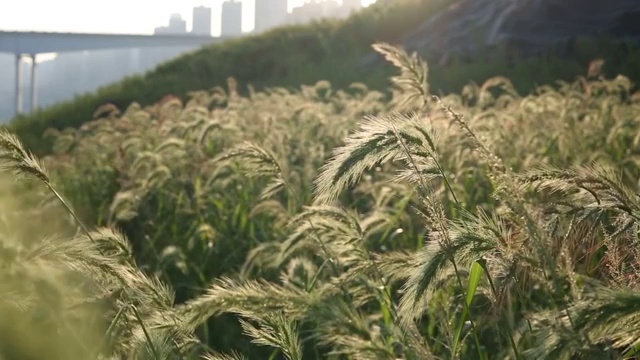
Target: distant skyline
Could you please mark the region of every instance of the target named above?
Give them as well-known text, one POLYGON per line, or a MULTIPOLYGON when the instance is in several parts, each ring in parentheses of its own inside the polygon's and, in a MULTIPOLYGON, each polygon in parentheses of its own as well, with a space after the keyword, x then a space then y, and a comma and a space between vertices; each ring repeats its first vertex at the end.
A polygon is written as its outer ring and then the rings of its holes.
MULTIPOLYGON (((167 25, 171 13, 179 13, 187 22, 187 30, 190 31, 192 26, 192 11, 194 6, 206 6, 212 8, 212 33, 215 37, 220 34, 220 21, 222 0, 121 0, 9 0, 0 2, 0 31, 34 31, 139 34, 152 34, 155 27, 167 25)), ((242 28, 243 32, 251 31, 254 27, 254 0, 240 0, 243 4, 243 13, 242 28)), ((306 0, 289 0, 289 12, 292 8, 303 5, 306 0)), ((377 0, 362 0, 363 6, 368 6, 377 0)), ((337 0, 340 4, 343 0, 337 0)))

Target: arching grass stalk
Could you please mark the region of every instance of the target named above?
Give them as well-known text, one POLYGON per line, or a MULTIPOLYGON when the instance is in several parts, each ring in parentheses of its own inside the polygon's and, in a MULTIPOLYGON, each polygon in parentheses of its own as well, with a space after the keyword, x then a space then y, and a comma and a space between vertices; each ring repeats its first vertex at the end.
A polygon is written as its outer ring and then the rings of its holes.
MULTIPOLYGON (((488 269, 486 259, 479 259, 473 264, 477 263, 480 267, 481 266, 487 278, 494 297, 498 298, 498 294, 496 289, 491 275, 488 269)), ((508 333, 510 344, 517 360, 522 358, 517 348, 513 335, 513 329, 510 324, 508 327, 509 335, 508 333)), ((529 320, 527 319, 530 329, 531 327, 529 320)))
POLYGON ((2 152, 0 155, 1 167, 8 170, 12 170, 14 174, 18 177, 28 174, 33 176, 41 181, 63 206, 85 233, 91 241, 95 243, 95 240, 88 229, 79 218, 72 209, 52 185, 49 177, 43 164, 32 154, 25 149, 19 139, 14 135, 3 129, 0 133, 0 148, 2 152))
MULTIPOLYGON (((412 105, 423 112, 429 108, 428 65, 414 53, 410 56, 403 50, 384 43, 375 43, 372 48, 380 53, 400 71, 399 75, 392 78, 392 82, 403 91, 404 98, 399 105, 403 106, 412 105), (415 100, 420 100, 417 104, 415 100)), ((406 143, 399 133, 396 127, 392 125, 393 131, 397 140, 401 145, 409 162, 419 179, 420 184, 426 194, 432 193, 419 169, 406 143)), ((456 206, 460 209, 460 203, 442 167, 433 154, 431 158, 435 163, 438 170, 442 176, 445 186, 452 196, 456 206)), ((484 354, 481 350, 477 327, 474 322, 470 319, 474 339, 480 358, 484 358, 484 354)), ((464 289, 457 264, 453 254, 449 254, 449 259, 454 269, 459 287, 464 289)), ((445 240, 450 242, 443 219, 439 219, 438 224, 441 233, 445 240)), ((442 205, 434 202, 425 195, 425 199, 431 203, 431 207, 437 212, 436 207, 443 213, 442 205)), ((428 136, 423 131, 419 130, 425 137, 435 153, 435 147, 428 136)), ((464 300, 465 312, 469 311, 468 303, 464 300)), ((456 350, 452 356, 456 356, 456 350)))
MULTIPOLYGON (((363 251, 366 253, 367 259, 372 265, 373 270, 382 288, 383 299, 379 302, 381 303, 382 313, 391 315, 391 319, 388 319, 388 315, 384 317, 385 323, 391 322, 396 323, 398 318, 397 311, 393 305, 393 299, 388 284, 384 279, 383 275, 375 261, 374 262, 370 253, 363 245, 363 251)), ((339 270, 338 265, 334 261, 326 246, 319 236, 318 231, 311 218, 305 219, 311 227, 314 237, 327 257, 318 269, 311 283, 307 288, 307 291, 311 291, 319 279, 320 273, 326 266, 328 262, 332 267, 335 274, 339 277, 339 270)), ((298 204, 300 204, 301 200, 288 182, 283 179, 286 188, 292 195, 298 204)), ((339 284, 340 288, 346 300, 350 300, 351 297, 343 284, 339 284)), ((379 290, 374 288, 373 290, 379 290)))
MULTIPOLYGON (((397 128, 393 126, 394 133, 397 140, 401 145, 408 159, 410 164, 415 172, 418 176, 420 184, 426 194, 431 193, 430 188, 421 173, 410 151, 403 138, 399 134, 397 128)), ((470 319, 472 330, 472 335, 476 344, 478 354, 482 360, 485 358, 484 354, 481 349, 477 328, 474 321, 470 319)), ((449 260, 452 264, 460 288, 464 289, 463 284, 457 264, 452 254, 449 255, 449 260)), ((440 219, 437 223, 440 228, 440 232, 447 241, 451 241, 448 237, 445 225, 443 223, 444 219, 440 219)), ((466 301, 463 301, 465 309, 465 312, 469 312, 469 307, 466 301)), ((425 199, 430 202, 429 197, 425 195, 425 199)), ((454 348, 453 356, 456 356, 454 348)), ((431 204, 435 209, 436 205, 431 204)))
MULTIPOLYGON (((443 178, 443 180, 447 188, 450 192, 455 202, 457 207, 460 208, 461 206, 446 175, 443 170, 438 160, 434 159, 435 164, 443 178)), ((493 295, 497 298, 498 294, 493 281, 490 273, 487 267, 486 259, 481 259, 473 263, 480 265, 484 271, 490 284, 492 291, 493 295)), ((508 335, 511 346, 517 359, 521 359, 521 355, 520 355, 514 340, 513 333, 513 329, 510 324, 508 328, 509 333, 508 335)), ((461 322, 460 329, 463 327, 461 322)), ((466 227, 466 223, 463 223, 465 227, 466 227)), ((531 327, 530 322, 528 327, 531 327)), ((529 322, 528 318, 526 322, 529 322)), ((467 302, 468 306, 470 304, 467 302)))
POLYGON ((149 334, 140 315, 138 311, 134 305, 130 305, 136 318, 140 324, 143 332, 148 343, 148 345, 153 355, 156 360, 161 360, 161 358, 158 352, 153 345, 153 343, 149 334))
POLYGON ((117 323, 123 315, 126 308, 127 307, 123 307, 119 309, 114 318, 111 322, 105 333, 105 341, 106 341, 108 345, 110 344, 113 332, 117 324, 117 323))
MULTIPOLYGON (((482 154, 487 160, 493 172, 497 172, 497 175, 506 180, 511 187, 512 185, 511 180, 508 175, 508 169, 502 164, 501 160, 480 141, 474 132, 462 118, 462 116, 452 110, 450 106, 445 105, 438 97, 433 96, 433 99, 437 101, 442 107, 467 134, 473 141, 482 154)), ((552 296, 551 302, 556 308, 564 310, 572 327, 574 327, 574 323, 568 309, 568 305, 564 307, 559 306, 552 296)), ((521 212, 527 223, 529 230, 534 228, 528 213, 521 207, 521 212)), ((565 241, 572 229, 575 221, 575 213, 569 225, 568 230, 563 241, 565 241)), ((558 277, 554 266, 550 266, 554 282, 558 282, 558 277)), ((541 266, 541 270, 546 279, 548 277, 546 269, 546 266, 541 266)), ((515 351, 515 343, 511 334, 510 340, 515 351)), ((547 258, 546 254, 540 252, 539 256, 543 259, 547 258)), ((488 271, 485 265, 484 269, 490 279, 488 271)), ((536 246, 538 250, 543 251, 542 247, 536 246)), ((587 341, 591 346, 591 342, 587 335, 587 341)), ((492 287, 495 296, 495 288, 492 287)), ((510 328, 510 334, 514 331, 510 328)), ((513 193, 512 189, 509 191, 513 193)))
MULTIPOLYGON (((381 271, 366 247, 362 245, 362 250, 366 253, 367 259, 371 264, 377 280, 382 288, 382 292, 383 298, 380 305, 383 313, 391 315, 391 321, 395 324, 398 319, 397 309, 393 305, 393 298, 389 288, 389 284, 385 281, 381 271)), ((331 266, 337 277, 339 274, 338 264, 334 262, 333 258, 320 237, 311 218, 305 219, 311 227, 313 235, 327 258, 320 266, 311 283, 306 290, 311 291, 319 278, 320 273, 325 267, 328 262, 331 266)), ((302 201, 298 195, 293 189, 290 183, 283 178, 279 165, 276 165, 283 183, 288 191, 293 197, 298 205, 302 206, 302 201)), ((346 300, 350 300, 350 296, 343 284, 340 284, 340 288, 346 300)), ((385 324, 389 322, 388 316, 384 316, 385 324)), ((364 235, 360 232, 360 227, 358 226, 359 234, 364 240, 364 235)), ((373 290, 379 290, 374 288, 373 290)))
MULTIPOLYGON (((311 226, 312 232, 316 241, 320 246, 326 257, 325 261, 322 263, 313 279, 311 284, 308 286, 307 291, 311 291, 319 278, 320 273, 327 263, 331 266, 336 276, 339 276, 339 271, 338 264, 336 264, 333 257, 320 237, 316 228, 312 220, 308 218, 306 220, 309 224, 311 226)), ((384 282, 383 277, 376 263, 372 262, 374 270, 378 276, 381 285, 385 290, 384 292, 387 298, 388 306, 387 310, 394 314, 394 320, 396 317, 396 311, 390 305, 392 302, 392 298, 388 288, 388 284, 384 282)), ((289 182, 284 179, 281 169, 277 162, 273 159, 278 170, 278 174, 289 193, 295 200, 298 206, 302 206, 302 201, 289 182)), ((340 287, 346 299, 350 299, 349 293, 341 283, 340 287)), ((365 249, 369 260, 371 260, 370 252, 365 249)))
MULTIPOLYGON (((432 98, 440 104, 444 111, 450 115, 454 120, 467 134, 473 141, 480 150, 482 154, 490 164, 491 171, 497 171, 506 172, 506 168, 501 163, 497 157, 479 140, 474 131, 470 129, 466 122, 462 120, 462 117, 451 109, 451 107, 447 106, 437 97, 433 96, 432 98), (492 160, 497 160, 496 162, 492 162, 492 160)), ((494 297, 497 297, 497 291, 494 285, 493 280, 487 267, 485 258, 479 262, 487 276, 494 297)), ((509 339, 512 349, 517 359, 521 357, 517 348, 513 335, 514 331, 510 324, 508 327, 509 339)), ((531 332, 531 324, 527 318, 527 322, 531 332)), ((517 279, 514 279, 517 284, 517 279)))
MULTIPOLYGON (((336 276, 339 276, 340 271, 338 265, 340 264, 336 264, 334 258, 327 248, 325 243, 321 240, 317 229, 311 220, 312 219, 307 219, 307 221, 311 227, 314 237, 316 241, 327 258, 325 260, 320 268, 319 268, 315 278, 308 290, 311 291, 316 282, 320 272, 324 268, 325 263, 329 263, 336 276)), ((279 175, 282 179, 283 183, 288 191, 294 198, 297 203, 301 206, 302 201, 294 190, 289 182, 285 180, 282 173, 280 168, 278 164, 279 175)), ((347 291, 341 283, 340 287, 342 292, 346 299, 350 298, 347 291)))
MULTIPOLYGON (((0 130, 0 168, 12 170, 15 175, 19 177, 28 174, 33 176, 40 180, 62 205, 66 210, 74 219, 92 243, 97 246, 97 251, 104 256, 104 254, 96 242, 92 234, 75 213, 71 207, 56 190, 53 186, 43 164, 32 154, 25 149, 19 139, 14 135, 5 130, 0 130)), ((124 294, 130 299, 126 281, 116 273, 111 272, 122 285, 124 294)), ((147 335, 147 331, 143 321, 139 315, 133 304, 129 304, 133 309, 143 331, 147 335)), ((157 359, 160 359, 159 355, 154 351, 157 359)), ((121 316, 121 308, 118 316, 121 316)), ((111 324, 114 325, 117 319, 111 324)))
MULTIPOLYGON (((458 209, 461 209, 462 207, 445 172, 443 167, 435 156, 431 156, 438 171, 442 177, 445 186, 451 195, 458 209)), ((497 293, 490 274, 486 265, 486 260, 482 259, 480 260, 482 261, 474 262, 473 270, 476 263, 481 266, 486 274, 491 286, 493 294, 497 297, 497 293)), ((520 359, 520 355, 517 349, 513 335, 513 330, 510 324, 509 326, 509 340, 515 355, 517 359, 520 359)), ((480 142, 470 128, 464 124, 461 125, 486 153, 491 153, 480 142)), ((461 333, 465 319, 463 318, 459 326, 454 346, 457 347, 458 343, 458 339, 461 333)), ((465 301, 465 313, 468 313, 470 304, 469 293, 467 295, 467 301, 465 301)), ((457 275, 458 273, 457 267, 452 254, 451 256, 452 264, 457 275)), ((446 109, 453 114, 456 119, 460 122, 459 117, 449 108, 446 109)), ((475 326, 473 320, 469 319, 475 335, 475 326)), ((408 154, 408 148, 403 141, 403 147, 408 154)), ((422 184, 424 188, 426 183, 420 174, 422 184)), ((426 105, 428 98, 426 92, 424 95, 426 105)), ((461 281, 459 276, 457 276, 459 284, 462 287, 461 281)), ((417 167, 413 161, 411 163, 417 171, 417 167)), ((434 96, 433 99, 441 102, 438 98, 434 96)), ((472 290, 470 282, 468 292, 472 290)), ((463 226, 467 227, 467 223, 463 223, 463 226)), ((423 105, 422 111, 427 107, 423 105)), ((454 356, 456 352, 454 348, 454 356)), ((475 274, 470 274, 471 276, 475 274)))
MULTIPOLYGON (((562 243, 565 244, 568 240, 569 235, 573 230, 575 226, 575 223, 577 216, 576 214, 573 214, 567 230, 562 240, 562 243)), ((567 316, 567 318, 573 330, 577 330, 576 329, 575 323, 569 311, 569 306, 568 304, 562 308, 567 316)), ((594 346, 589 336, 588 332, 585 332, 584 335, 587 342, 590 346, 594 346)), ((554 268, 552 268, 552 275, 555 282, 558 283, 558 275, 554 268)), ((552 303, 557 306, 556 300, 552 298, 552 303)))
MULTIPOLYGON (((269 151, 255 144, 247 142, 233 149, 224 152, 215 158, 213 162, 220 162, 235 159, 239 159, 244 160, 246 170, 249 177, 259 176, 267 174, 272 176, 271 180, 275 180, 269 187, 268 193, 272 195, 276 193, 282 186, 294 200, 296 204, 295 208, 302 205, 302 201, 287 179, 285 179, 283 168, 273 154, 269 151)), ((339 275, 339 267, 326 245, 320 238, 316 228, 311 220, 307 219, 311 227, 312 233, 320 248, 329 261, 331 267, 335 274, 339 275)), ((343 293, 348 294, 344 288, 343 293)))
MULTIPOLYGON (((78 225, 92 242, 95 243, 95 239, 92 237, 91 233, 88 229, 75 213, 70 206, 55 189, 48 180, 44 182, 45 186, 50 190, 63 206, 67 211, 74 219, 78 225)), ((102 251, 98 247, 98 251, 102 251)))

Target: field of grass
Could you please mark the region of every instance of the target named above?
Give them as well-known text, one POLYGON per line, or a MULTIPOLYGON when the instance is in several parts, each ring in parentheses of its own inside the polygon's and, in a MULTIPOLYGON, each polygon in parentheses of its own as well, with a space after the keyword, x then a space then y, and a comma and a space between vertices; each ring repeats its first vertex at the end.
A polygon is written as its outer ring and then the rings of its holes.
MULTIPOLYGON (((232 76, 242 85, 239 89, 242 95, 247 95, 246 87, 250 85, 259 90, 276 86, 294 89, 303 84, 312 84, 322 80, 330 81, 336 88, 345 88, 353 82, 361 82, 373 90, 385 91, 390 73, 387 67, 365 61, 372 53, 370 46, 374 42, 402 43, 404 37, 414 31, 432 14, 460 0, 396 0, 373 5, 343 21, 325 21, 303 26, 289 26, 204 48, 161 65, 144 75, 134 76, 100 88, 97 92, 81 95, 74 99, 41 110, 33 114, 22 115, 12 121, 7 128, 18 136, 26 146, 39 155, 49 154, 52 143, 41 136, 46 129, 53 127, 61 130, 68 127, 78 127, 91 118, 96 108, 108 101, 123 109, 135 101, 143 106, 152 105, 168 94, 174 94, 186 101, 191 90, 210 89, 224 84, 228 76, 232 76)), ((640 48, 636 45, 619 43, 604 39, 596 40, 578 39, 572 48, 563 49, 564 55, 558 55, 555 50, 533 58, 507 60, 506 49, 488 49, 471 59, 464 60, 453 56, 451 62, 441 63, 439 54, 422 54, 433 69, 430 84, 435 94, 459 93, 470 82, 481 84, 494 76, 507 76, 521 94, 527 94, 540 85, 554 85, 556 80, 573 82, 577 76, 582 75, 591 60, 601 58, 606 60, 604 70, 610 77, 622 72, 633 81, 640 81, 640 48)))
POLYGON ((134 102, 121 109, 104 105, 100 118, 77 127, 47 130, 54 152, 38 160, 9 132, 0 133, 1 182, 0 251, 0 359, 453 359, 632 359, 640 348, 640 254, 638 250, 640 150, 640 95, 626 76, 587 78, 537 88, 534 94, 521 96, 508 78, 498 77, 464 87, 460 93, 434 98, 428 82, 429 69, 423 59, 381 42, 373 48, 394 65, 392 99, 357 82, 342 90, 325 81, 291 90, 275 87, 240 95, 238 80, 228 77, 226 86, 192 93, 187 101, 171 96, 146 107, 134 102))

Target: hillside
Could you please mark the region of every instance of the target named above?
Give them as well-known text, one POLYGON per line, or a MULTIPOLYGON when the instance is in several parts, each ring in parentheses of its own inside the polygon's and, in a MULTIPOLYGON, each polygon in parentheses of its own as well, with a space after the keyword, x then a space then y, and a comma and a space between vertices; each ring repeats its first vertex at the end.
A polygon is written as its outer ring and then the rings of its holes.
POLYGON ((513 50, 526 55, 532 55, 553 47, 559 52, 571 46, 576 39, 587 36, 591 37, 604 36, 636 42, 640 40, 640 2, 633 0, 612 0, 608 1, 592 0, 464 0, 442 10, 429 17, 405 39, 404 46, 411 48, 417 48, 441 54, 463 54, 471 56, 481 51, 482 47, 508 44, 513 50))
MULTIPOLYGON (((415 49, 428 61, 432 70, 431 85, 435 92, 449 93, 459 91, 470 82, 480 83, 491 77, 500 75, 509 77, 520 92, 529 92, 536 84, 552 84, 557 80, 571 81, 585 72, 589 62, 595 58, 606 58, 604 72, 612 76, 622 72, 634 81, 640 78, 640 69, 634 65, 640 54, 635 46, 621 46, 607 40, 578 41, 567 56, 561 58, 544 54, 534 58, 520 58, 507 47, 488 48, 482 47, 472 54, 436 51, 431 46, 435 41, 430 40, 437 29, 450 29, 449 33, 437 33, 440 39, 452 39, 452 43, 439 41, 440 50, 458 46, 458 38, 447 35, 460 33, 454 22, 447 22, 450 26, 434 26, 434 19, 451 19, 451 14, 462 16, 457 9, 475 10, 467 0, 405 0, 381 1, 344 21, 325 21, 303 26, 290 26, 208 47, 168 62, 143 75, 128 78, 72 100, 40 111, 35 114, 21 116, 9 123, 9 128, 19 136, 29 148, 39 154, 49 153, 51 143, 41 136, 47 128, 77 127, 91 119, 95 109, 108 102, 122 109, 134 101, 144 105, 152 104, 170 93, 184 98, 190 91, 211 89, 225 84, 228 77, 234 77, 238 81, 241 92, 246 92, 249 85, 257 89, 273 86, 295 87, 325 79, 338 88, 343 88, 356 81, 364 83, 373 89, 383 90, 387 86, 390 67, 379 63, 381 58, 373 53, 369 45, 377 41, 407 45, 407 49, 415 49)), ((474 35, 473 26, 464 33, 474 35)))

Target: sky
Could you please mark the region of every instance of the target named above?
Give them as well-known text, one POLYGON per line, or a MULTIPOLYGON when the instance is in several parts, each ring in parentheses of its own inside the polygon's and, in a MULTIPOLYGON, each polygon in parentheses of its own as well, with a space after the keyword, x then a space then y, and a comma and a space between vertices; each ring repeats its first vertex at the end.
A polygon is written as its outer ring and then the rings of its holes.
MULTIPOLYGON (((212 7, 212 32, 214 36, 219 35, 221 7, 223 0, 38 0, 0 0, 0 30, 7 31, 85 32, 90 33, 152 34, 156 26, 167 26, 171 13, 180 13, 187 22, 187 31, 191 29, 193 7, 202 5, 212 7)), ((243 4, 243 31, 252 31, 254 24, 254 0, 241 0, 243 4)), ((289 10, 303 4, 306 0, 289 0, 289 10)), ((376 1, 374 0, 361 0, 365 7, 376 1)))

